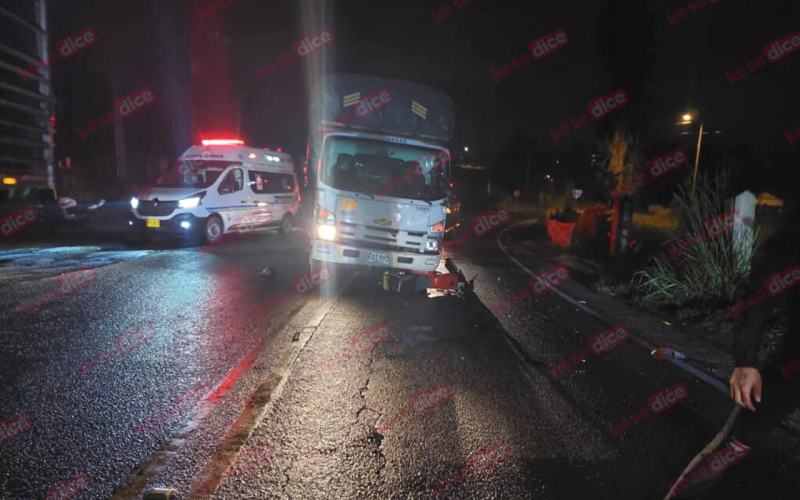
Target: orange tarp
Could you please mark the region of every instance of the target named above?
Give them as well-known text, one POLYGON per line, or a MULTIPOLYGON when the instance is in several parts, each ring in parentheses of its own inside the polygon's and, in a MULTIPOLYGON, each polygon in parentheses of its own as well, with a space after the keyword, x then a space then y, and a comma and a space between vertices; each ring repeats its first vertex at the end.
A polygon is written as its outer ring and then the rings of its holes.
POLYGON ((547 231, 551 240, 556 246, 560 246, 564 248, 569 248, 572 233, 576 223, 566 223, 551 219, 547 220, 547 231))

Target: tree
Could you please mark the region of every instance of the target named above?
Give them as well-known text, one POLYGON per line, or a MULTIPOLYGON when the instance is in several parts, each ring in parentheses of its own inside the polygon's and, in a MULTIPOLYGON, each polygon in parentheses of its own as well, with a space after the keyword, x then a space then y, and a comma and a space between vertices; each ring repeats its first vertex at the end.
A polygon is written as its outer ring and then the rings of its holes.
POLYGON ((643 165, 641 151, 641 145, 639 140, 630 135, 616 131, 611 139, 607 139, 599 145, 600 153, 600 166, 601 170, 598 175, 602 189, 606 194, 609 190, 622 191, 623 184, 629 185, 643 165))

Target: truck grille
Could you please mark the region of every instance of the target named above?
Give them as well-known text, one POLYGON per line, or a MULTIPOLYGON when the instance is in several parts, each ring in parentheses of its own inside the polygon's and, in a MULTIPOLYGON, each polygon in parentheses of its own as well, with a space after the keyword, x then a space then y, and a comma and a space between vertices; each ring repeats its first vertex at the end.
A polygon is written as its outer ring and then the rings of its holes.
POLYGON ((376 226, 370 226, 341 222, 338 226, 338 232, 340 236, 340 240, 343 244, 359 248, 405 252, 423 253, 425 248, 426 232, 407 231, 376 226))
POLYGON ((149 216, 168 216, 177 208, 178 202, 176 201, 150 201, 140 200, 137 209, 138 215, 149 216))

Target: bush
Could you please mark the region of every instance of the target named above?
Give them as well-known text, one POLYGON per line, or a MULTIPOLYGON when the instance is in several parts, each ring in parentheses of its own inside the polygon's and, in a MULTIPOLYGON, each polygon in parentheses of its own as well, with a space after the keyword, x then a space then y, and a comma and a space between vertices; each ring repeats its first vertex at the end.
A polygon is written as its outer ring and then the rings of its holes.
MULTIPOLYGON (((645 302, 664 304, 679 304, 698 299, 725 302, 735 301, 738 287, 749 270, 751 259, 763 239, 759 227, 754 227, 752 240, 748 242, 734 236, 736 231, 730 231, 715 238, 709 238, 673 259, 668 253, 653 257, 652 263, 633 277, 634 290, 642 294, 645 302)), ((678 242, 706 232, 705 221, 733 209, 725 202, 727 176, 719 174, 712 183, 704 177, 699 179, 696 191, 692 192, 691 183, 688 179, 675 196, 674 206, 680 222, 667 245, 674 246, 678 242)))

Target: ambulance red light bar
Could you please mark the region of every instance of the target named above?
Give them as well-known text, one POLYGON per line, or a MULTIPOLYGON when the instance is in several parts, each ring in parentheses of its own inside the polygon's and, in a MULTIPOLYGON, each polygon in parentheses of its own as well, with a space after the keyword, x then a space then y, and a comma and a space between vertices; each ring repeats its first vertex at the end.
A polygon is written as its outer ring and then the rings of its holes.
POLYGON ((234 139, 214 139, 210 140, 202 140, 202 146, 212 146, 233 145, 243 145, 245 141, 234 139))

